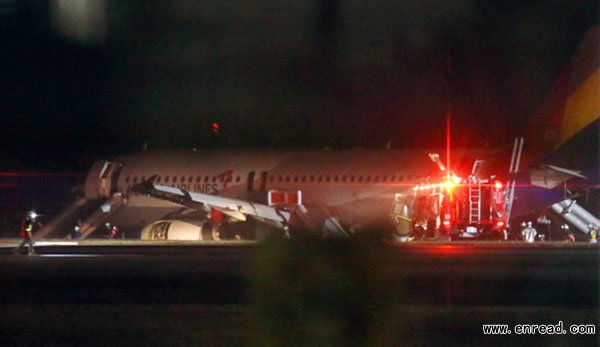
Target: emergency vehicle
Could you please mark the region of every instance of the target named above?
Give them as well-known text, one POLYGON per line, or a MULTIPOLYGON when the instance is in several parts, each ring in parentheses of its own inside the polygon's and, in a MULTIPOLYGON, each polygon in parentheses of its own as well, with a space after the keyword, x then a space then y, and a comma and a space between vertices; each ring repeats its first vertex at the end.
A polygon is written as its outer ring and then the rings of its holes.
POLYGON ((411 227, 411 236, 416 239, 424 239, 438 237, 451 240, 462 239, 507 239, 504 184, 494 176, 480 177, 478 173, 479 165, 483 162, 476 160, 471 173, 467 179, 463 179, 454 174, 446 175, 436 182, 424 182, 414 187, 410 211, 411 227))

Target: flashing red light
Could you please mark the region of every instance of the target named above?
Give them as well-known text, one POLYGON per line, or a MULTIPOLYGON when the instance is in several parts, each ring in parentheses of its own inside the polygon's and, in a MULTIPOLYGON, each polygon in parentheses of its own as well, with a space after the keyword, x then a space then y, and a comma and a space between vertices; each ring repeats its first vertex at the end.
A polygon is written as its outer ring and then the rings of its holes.
POLYGON ((499 181, 495 181, 494 186, 495 189, 497 190, 501 190, 503 188, 503 184, 499 181))
POLYGON ((215 133, 219 133, 220 129, 220 124, 217 122, 213 122, 212 125, 212 132, 215 133))
POLYGON ((443 182, 443 186, 448 190, 450 191, 453 190, 456 185, 456 184, 453 180, 449 179, 443 182))

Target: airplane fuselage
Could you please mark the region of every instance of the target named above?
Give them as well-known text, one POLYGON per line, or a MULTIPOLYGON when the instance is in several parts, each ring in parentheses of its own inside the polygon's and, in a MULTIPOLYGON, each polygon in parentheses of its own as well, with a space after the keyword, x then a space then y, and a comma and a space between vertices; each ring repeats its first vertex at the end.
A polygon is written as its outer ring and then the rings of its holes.
MULTIPOLYGON (((299 151, 254 150, 209 150, 203 151, 150 151, 109 161, 96 161, 87 177, 85 192, 87 199, 106 197, 118 192, 127 196, 127 206, 115 216, 121 224, 144 224, 178 209, 174 204, 130 193, 131 187, 152 178, 154 184, 179 188, 188 191, 265 203, 268 190, 301 191, 304 205, 319 205, 334 209, 337 216, 348 223, 369 224, 378 224, 386 222, 391 209, 395 194, 408 194, 414 186, 425 181, 430 176, 441 176, 440 169, 429 159, 427 150, 354 150, 337 151, 323 150, 299 151)), ((464 162, 467 157, 466 151, 455 151, 452 159, 457 163, 464 162)))

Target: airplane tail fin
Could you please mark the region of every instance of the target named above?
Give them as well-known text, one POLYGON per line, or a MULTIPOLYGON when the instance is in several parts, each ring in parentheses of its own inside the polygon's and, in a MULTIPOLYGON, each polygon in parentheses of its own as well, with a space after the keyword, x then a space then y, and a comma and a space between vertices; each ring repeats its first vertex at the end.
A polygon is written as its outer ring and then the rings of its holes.
POLYGON ((522 175, 515 202, 517 210, 523 213, 529 211, 546 207, 573 196, 585 196, 585 206, 595 214, 600 214, 600 137, 600 25, 594 25, 587 32, 569 63, 555 82, 540 109, 530 120, 530 124, 525 135, 527 144, 525 148, 527 154, 522 165, 529 168, 526 179, 522 175))
POLYGON ((529 151, 541 156, 561 148, 583 131, 595 132, 597 139, 599 133, 600 101, 599 97, 600 93, 600 25, 595 25, 587 32, 572 58, 552 87, 540 110, 532 118, 527 132, 529 138, 536 141, 529 141, 531 147, 529 151))

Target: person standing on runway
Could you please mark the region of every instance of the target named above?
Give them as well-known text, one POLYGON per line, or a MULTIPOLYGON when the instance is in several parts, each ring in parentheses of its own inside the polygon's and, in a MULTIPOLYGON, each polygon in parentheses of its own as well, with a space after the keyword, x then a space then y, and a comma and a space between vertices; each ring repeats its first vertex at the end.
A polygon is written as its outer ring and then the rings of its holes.
POLYGON ((536 237, 538 234, 535 228, 533 227, 532 222, 527 222, 527 226, 523 229, 521 233, 522 233, 523 240, 527 242, 535 242, 536 237))
POLYGON ((32 235, 33 227, 35 219, 35 215, 31 215, 24 218, 21 223, 20 231, 21 237, 24 239, 14 251, 14 253, 19 254, 21 250, 27 245, 28 247, 28 255, 35 255, 34 244, 32 239, 32 235))

